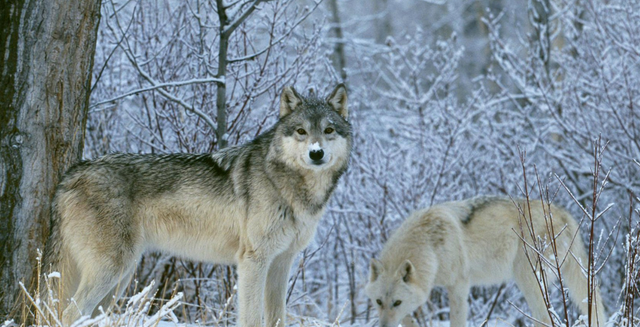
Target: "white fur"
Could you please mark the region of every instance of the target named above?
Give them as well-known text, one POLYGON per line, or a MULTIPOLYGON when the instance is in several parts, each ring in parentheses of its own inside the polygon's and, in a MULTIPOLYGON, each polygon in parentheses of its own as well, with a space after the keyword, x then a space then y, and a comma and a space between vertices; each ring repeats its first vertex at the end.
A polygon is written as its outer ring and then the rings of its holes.
POLYGON ((301 141, 293 137, 285 137, 283 140, 283 158, 290 167, 298 167, 312 171, 320 171, 329 169, 344 158, 349 155, 349 148, 347 145, 347 141, 344 137, 328 138, 324 138, 321 140, 314 140, 313 143, 309 137, 301 141), (312 150, 317 150, 321 148, 324 152, 324 156, 322 160, 323 164, 317 164, 312 161, 309 154, 312 150))
POLYGON ((317 142, 315 142, 310 145, 309 146, 309 151, 315 151, 323 149, 321 148, 319 143, 317 142))
MULTIPOLYGON (((550 322, 535 275, 530 267, 525 251, 534 258, 535 254, 530 248, 526 250, 520 238, 520 214, 516 206, 509 200, 491 199, 473 211, 473 207, 478 199, 445 203, 412 213, 391 237, 385 245, 379 260, 373 259, 370 268, 370 279, 365 291, 379 311, 379 327, 396 326, 416 309, 426 302, 433 286, 444 286, 449 293, 451 327, 462 327, 466 325, 468 307, 467 300, 470 286, 494 284, 514 280, 524 295, 535 319, 547 324, 550 322), (470 216, 470 220, 465 225, 462 221, 470 216), (379 299, 383 306, 376 304, 379 299)), ((587 304, 582 301, 586 296, 587 281, 574 257, 586 262, 584 247, 578 235, 569 250, 568 247, 578 227, 574 219, 566 211, 551 205, 555 233, 567 227, 558 237, 558 255, 564 258, 567 251, 571 251, 562 268, 564 286, 570 289, 573 301, 580 307, 582 313, 586 314, 587 304)), ((535 230, 542 238, 547 237, 543 209, 539 201, 531 201, 531 215, 535 230)), ((593 326, 604 326, 606 318, 599 292, 596 290, 593 326)), ((525 217, 529 217, 526 204, 518 200, 525 213, 525 217)), ((532 241, 524 224, 524 240, 532 241)), ((548 252, 544 255, 550 258, 552 254, 548 252)))

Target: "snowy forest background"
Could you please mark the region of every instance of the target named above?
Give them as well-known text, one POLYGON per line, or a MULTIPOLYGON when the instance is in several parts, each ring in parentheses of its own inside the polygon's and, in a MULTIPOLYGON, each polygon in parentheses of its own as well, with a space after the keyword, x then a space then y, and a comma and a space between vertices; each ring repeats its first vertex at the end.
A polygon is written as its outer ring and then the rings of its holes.
MULTIPOLYGON (((258 2, 254 9, 229 37, 224 81, 219 72, 220 25, 217 3, 211 0, 104 0, 102 6, 84 156, 91 159, 112 152, 155 153, 216 151, 224 138, 231 145, 246 142, 277 121, 279 95, 284 85, 294 85, 301 94, 310 89, 324 95, 336 84, 345 80, 349 94, 350 120, 354 128, 355 145, 348 173, 342 178, 311 246, 301 254, 291 273, 288 306, 290 323, 314 319, 314 324, 370 325, 377 314, 363 293, 370 258, 375 257, 390 234, 411 211, 437 203, 486 194, 522 197, 525 190, 535 198, 542 196, 570 210, 582 222, 584 240, 591 237, 585 212, 603 213, 595 223, 594 245, 603 298, 609 315, 637 313, 640 303, 626 301, 628 293, 638 295, 638 234, 640 182, 640 5, 636 0, 369 0, 321 0, 224 1, 231 22, 258 2), (216 99, 220 83, 225 83, 226 128, 223 138, 219 138, 216 99)), ((128 294, 134 294, 155 279, 157 304, 183 291, 182 303, 175 312, 179 321, 206 324, 235 324, 234 268, 179 260, 155 253, 143 258, 128 294)), ((515 286, 509 283, 498 293, 499 286, 472 289, 470 323, 479 327, 491 311, 491 317, 515 326, 532 323, 515 308, 528 309, 515 286)), ((420 325, 448 317, 446 294, 436 290, 428 304, 415 315, 420 325)), ((561 307, 558 289, 552 289, 555 306, 561 307)), ((570 325, 578 316, 570 312, 570 325)))

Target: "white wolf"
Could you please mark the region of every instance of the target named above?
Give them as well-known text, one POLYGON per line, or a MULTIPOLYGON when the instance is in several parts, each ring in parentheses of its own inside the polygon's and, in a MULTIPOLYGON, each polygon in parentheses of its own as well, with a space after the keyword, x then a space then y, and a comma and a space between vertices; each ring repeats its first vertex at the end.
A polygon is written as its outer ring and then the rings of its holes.
POLYGON ((82 315, 91 314, 99 303, 108 304, 118 292, 117 288, 128 283, 138 260, 145 250, 159 250, 194 260, 238 265, 240 323, 244 327, 263 326, 263 317, 269 327, 285 324, 285 297, 289 271, 295 257, 312 239, 327 202, 339 179, 347 168, 352 142, 351 126, 347 120, 347 95, 343 85, 338 85, 327 98, 302 97, 291 87, 285 88, 281 97, 279 122, 249 143, 210 154, 173 154, 163 155, 116 154, 77 164, 69 170, 57 189, 52 208, 53 226, 45 257, 46 262, 62 273, 62 292, 59 296, 67 306, 67 299, 73 298, 77 305, 68 305, 63 314, 63 322, 68 325, 82 315))
MULTIPOLYGON (((495 284, 514 279, 526 299, 534 318, 540 322, 548 324, 550 320, 541 293, 536 275, 532 271, 525 250, 531 256, 535 255, 531 248, 523 246, 522 235, 527 242, 532 242, 525 221, 520 224, 522 212, 527 220, 531 217, 535 234, 544 239, 549 239, 545 222, 543 205, 538 201, 531 201, 530 212, 524 200, 515 201, 522 211, 509 199, 480 197, 462 201, 445 203, 415 212, 406 219, 385 245, 379 260, 371 259, 369 281, 365 291, 379 311, 379 327, 398 326, 401 320, 406 324, 413 324, 409 315, 420 306, 426 302, 433 286, 443 286, 447 289, 449 298, 451 327, 461 327, 466 325, 468 306, 467 301, 470 286, 495 284)), ((566 257, 561 269, 565 287, 569 288, 574 303, 578 304, 582 313, 586 314, 588 306, 583 300, 587 297, 587 281, 578 260, 586 265, 587 257, 580 235, 574 236, 578 229, 577 222, 564 210, 551 204, 554 232, 559 235, 557 239, 558 258, 564 258, 568 251, 572 251, 566 257)), ((592 326, 604 326, 606 318, 599 292, 595 290, 592 326)), ((551 257, 552 253, 550 247, 544 257, 551 257)), ((547 276, 554 276, 551 271, 547 276)))

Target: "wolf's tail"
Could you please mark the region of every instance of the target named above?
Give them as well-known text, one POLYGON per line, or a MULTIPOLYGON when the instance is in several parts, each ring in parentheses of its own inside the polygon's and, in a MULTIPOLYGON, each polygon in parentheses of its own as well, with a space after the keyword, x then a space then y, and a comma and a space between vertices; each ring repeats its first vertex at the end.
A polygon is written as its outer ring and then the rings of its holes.
MULTIPOLYGON (((573 255, 569 254, 562 267, 562 275, 564 283, 568 287, 572 300, 579 308, 582 315, 588 315, 588 301, 589 291, 586 274, 586 268, 588 264, 588 256, 581 238, 578 234, 570 248, 573 255)), ((607 319, 602 300, 600 294, 599 285, 592 285, 592 311, 591 326, 597 326, 604 327, 607 319)), ((579 228, 572 217, 569 217, 567 221, 573 222, 565 232, 572 237, 579 228)))
POLYGON ((45 249, 43 258, 42 269, 43 273, 57 271, 56 268, 59 262, 59 254, 61 246, 60 227, 60 219, 56 201, 57 195, 52 202, 51 211, 50 216, 51 214, 51 223, 49 236, 45 245, 45 249))
MULTIPOLYGON (((68 298, 72 296, 77 286, 73 282, 78 279, 73 277, 77 274, 75 264, 69 261, 71 256, 66 252, 61 233, 61 217, 58 204, 58 194, 61 190, 57 190, 51 208, 51 221, 50 234, 45 246, 42 264, 42 274, 47 276, 46 283, 41 283, 39 292, 42 300, 50 304, 55 303, 65 303, 68 298)), ((59 307, 59 313, 63 308, 59 307)))

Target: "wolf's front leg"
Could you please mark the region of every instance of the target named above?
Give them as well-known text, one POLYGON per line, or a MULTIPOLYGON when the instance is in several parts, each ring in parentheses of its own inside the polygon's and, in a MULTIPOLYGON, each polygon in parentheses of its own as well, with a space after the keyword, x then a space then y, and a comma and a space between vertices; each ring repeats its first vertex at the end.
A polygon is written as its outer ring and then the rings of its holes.
POLYGON ((257 327, 262 326, 262 321, 264 309, 263 301, 268 267, 268 259, 251 255, 247 255, 238 263, 239 305, 240 327, 257 327))
POLYGON ((448 287, 448 292, 450 303, 450 327, 465 327, 467 322, 468 306, 469 284, 465 282, 461 282, 456 285, 452 287, 448 287))
POLYGON ((270 266, 267 279, 265 297, 266 327, 281 327, 285 326, 285 322, 286 314, 285 310, 286 306, 286 294, 288 283, 290 269, 296 254, 295 252, 286 252, 277 256, 270 266))

